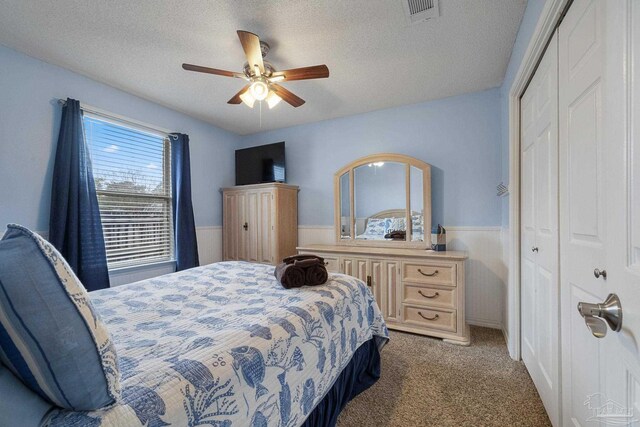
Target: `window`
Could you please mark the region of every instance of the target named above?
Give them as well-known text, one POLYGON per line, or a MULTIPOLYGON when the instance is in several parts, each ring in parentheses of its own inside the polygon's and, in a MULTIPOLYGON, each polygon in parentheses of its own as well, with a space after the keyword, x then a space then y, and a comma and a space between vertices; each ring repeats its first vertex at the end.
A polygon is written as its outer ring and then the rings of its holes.
POLYGON ((134 125, 84 111, 83 119, 87 143, 91 154, 93 171, 105 240, 108 268, 112 269, 173 260, 173 241, 170 158, 170 144, 168 135, 140 128, 134 125))

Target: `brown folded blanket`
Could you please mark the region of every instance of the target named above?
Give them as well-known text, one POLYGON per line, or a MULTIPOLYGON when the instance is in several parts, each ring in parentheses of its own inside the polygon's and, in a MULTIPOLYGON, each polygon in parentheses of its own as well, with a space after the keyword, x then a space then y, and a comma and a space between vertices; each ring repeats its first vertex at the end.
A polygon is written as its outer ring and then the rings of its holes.
POLYGON ((314 260, 316 263, 320 263, 324 265, 324 258, 320 257, 321 256, 305 254, 303 255, 296 255, 287 257, 283 259, 283 262, 287 264, 292 264, 296 261, 314 260))
POLYGON ((289 286, 290 281, 286 284, 280 279, 288 274, 289 268, 293 266, 296 270, 295 276, 295 284, 299 283, 298 280, 298 269, 302 272, 303 280, 303 284, 309 286, 315 286, 323 284, 328 280, 328 275, 323 258, 313 255, 297 255, 284 258, 283 263, 276 266, 275 275, 278 280, 284 287, 288 289, 292 287, 300 287, 298 286, 289 286))
POLYGON ((317 264, 306 268, 305 274, 305 284, 309 286, 314 286, 321 285, 327 282, 328 278, 328 273, 324 264, 317 264))
POLYGON ((292 264, 287 264, 283 263, 276 266, 274 274, 279 283, 285 288, 288 289, 302 287, 305 283, 305 272, 303 268, 296 266, 292 264))

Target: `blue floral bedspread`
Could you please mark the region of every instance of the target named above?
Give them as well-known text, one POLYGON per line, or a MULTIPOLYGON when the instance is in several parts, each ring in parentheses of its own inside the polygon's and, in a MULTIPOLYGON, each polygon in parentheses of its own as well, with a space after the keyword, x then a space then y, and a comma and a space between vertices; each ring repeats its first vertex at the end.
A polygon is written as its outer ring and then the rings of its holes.
POLYGON ((92 302, 111 333, 118 354, 121 373, 122 400, 110 408, 89 412, 54 411, 47 420, 49 426, 282 426, 299 426, 331 387, 358 347, 374 337, 380 348, 387 342, 388 332, 380 311, 370 291, 362 281, 346 275, 330 274, 326 285, 285 290, 274 279, 272 266, 240 262, 222 262, 169 275, 91 293, 92 302))

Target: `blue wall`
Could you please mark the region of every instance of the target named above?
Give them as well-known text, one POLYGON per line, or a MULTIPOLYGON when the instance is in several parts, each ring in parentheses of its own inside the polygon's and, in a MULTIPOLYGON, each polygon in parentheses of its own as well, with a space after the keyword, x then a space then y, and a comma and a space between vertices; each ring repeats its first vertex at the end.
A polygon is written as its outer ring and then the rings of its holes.
POLYGON ((56 99, 70 97, 92 106, 167 129, 189 134, 191 143, 192 187, 195 219, 197 226, 221 225, 221 197, 217 189, 234 183, 234 151, 239 140, 238 136, 198 120, 56 66, 41 61, 9 49, 0 45, 0 136, 0 230, 6 223, 16 222, 39 231, 47 231, 49 214, 52 168, 60 120, 61 109, 56 99))
POLYGON ((506 224, 508 199, 495 197, 495 185, 501 181, 508 182, 508 92, 544 5, 545 0, 529 0, 501 88, 424 103, 383 110, 241 137, 200 121, 64 69, 0 46, 0 93, 4 96, 0 105, 0 131, 4 138, 0 143, 0 167, 2 182, 0 186, 0 227, 9 222, 18 222, 40 231, 48 229, 50 182, 60 115, 57 99, 71 97, 93 106, 162 127, 190 134, 191 140, 194 208, 197 226, 221 225, 221 209, 218 187, 234 184, 234 149, 285 140, 287 144, 287 181, 301 186, 299 221, 301 225, 330 225, 333 221, 333 173, 343 165, 364 155, 382 152, 397 152, 416 157, 432 164, 433 222, 454 226, 489 226, 506 224))
MULTIPOLYGON (((300 186, 299 203, 299 224, 304 225, 333 225, 333 173, 342 166, 365 155, 384 152, 400 153, 415 157, 432 165, 432 207, 433 222, 451 226, 493 226, 501 224, 500 201, 495 194, 495 188, 501 178, 500 127, 500 92, 496 89, 424 103, 394 108, 255 134, 242 137, 240 144, 244 147, 282 141, 286 141, 287 181, 300 186)), ((285 105, 280 108, 291 108, 285 105)))
MULTIPOLYGON (((528 46, 542 11, 546 0, 528 0, 526 8, 519 29, 512 51, 503 83, 500 89, 501 121, 501 161, 502 177, 501 179, 506 185, 509 181, 509 116, 508 105, 509 101, 508 96, 516 74, 522 62, 526 50, 528 46)), ((508 197, 502 198, 502 225, 508 225, 509 221, 508 214, 508 197)))

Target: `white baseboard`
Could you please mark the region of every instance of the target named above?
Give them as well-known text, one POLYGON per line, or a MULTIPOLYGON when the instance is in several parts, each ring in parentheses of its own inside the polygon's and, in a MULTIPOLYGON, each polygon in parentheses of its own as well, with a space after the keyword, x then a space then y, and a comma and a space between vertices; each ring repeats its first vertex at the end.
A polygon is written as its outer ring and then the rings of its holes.
POLYGON ((470 325, 488 328, 494 329, 503 330, 502 325, 502 324, 496 322, 470 318, 467 317, 466 321, 470 325))

